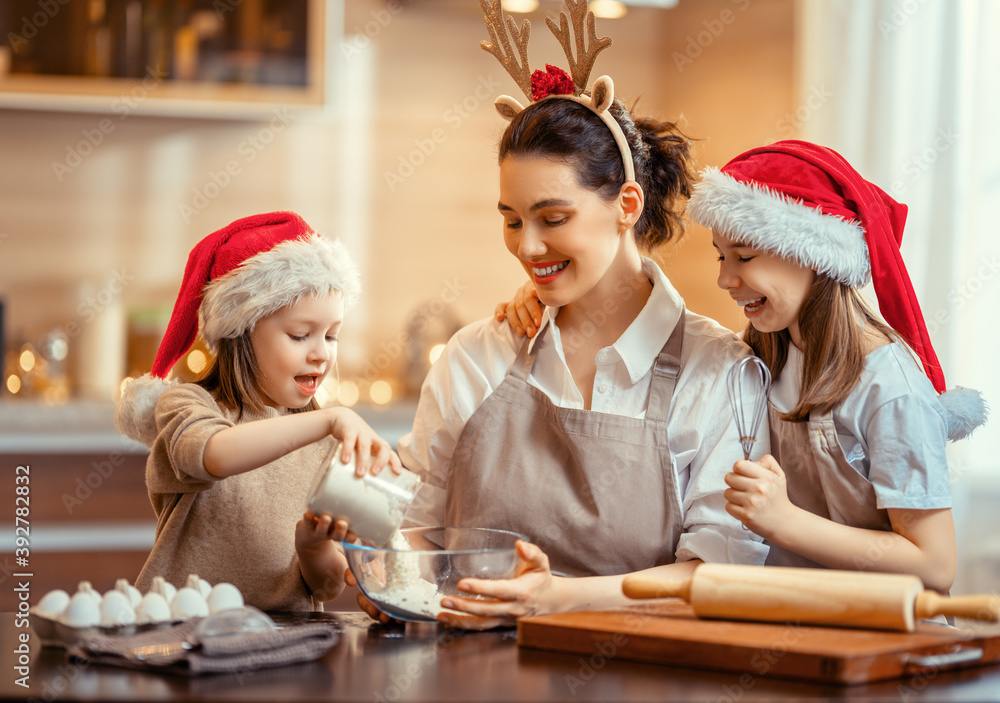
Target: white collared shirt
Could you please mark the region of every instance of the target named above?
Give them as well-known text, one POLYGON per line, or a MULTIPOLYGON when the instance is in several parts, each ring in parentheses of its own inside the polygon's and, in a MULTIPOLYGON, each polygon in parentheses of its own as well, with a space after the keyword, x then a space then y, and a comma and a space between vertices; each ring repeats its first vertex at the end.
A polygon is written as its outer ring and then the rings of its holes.
MULTIPOLYGON (((763 564, 768 548, 725 511, 724 476, 743 455, 726 389, 726 374, 734 362, 751 351, 734 334, 711 319, 687 311, 680 374, 671 402, 667 427, 674 466, 663 469, 675 471, 684 529, 675 554, 678 561, 698 558, 708 562, 763 564)), ((404 466, 422 476, 426 484, 406 517, 409 524, 442 525, 444 518, 444 488, 453 452, 468 419, 505 378, 524 340, 514 335, 508 324, 489 318, 472 323, 454 335, 424 381, 412 432, 400 439, 398 450, 404 466)), ((591 410, 636 418, 645 417, 654 361, 679 320, 684 301, 654 261, 643 258, 643 269, 654 288, 639 315, 615 343, 598 351, 591 410)), ((540 348, 528 382, 543 392, 558 407, 584 409, 584 400, 565 361, 563 346, 574 340, 564 338, 553 321, 559 310, 545 310, 542 325, 550 330, 530 341, 540 348)), ((770 450, 766 417, 752 456, 758 458, 770 450)))

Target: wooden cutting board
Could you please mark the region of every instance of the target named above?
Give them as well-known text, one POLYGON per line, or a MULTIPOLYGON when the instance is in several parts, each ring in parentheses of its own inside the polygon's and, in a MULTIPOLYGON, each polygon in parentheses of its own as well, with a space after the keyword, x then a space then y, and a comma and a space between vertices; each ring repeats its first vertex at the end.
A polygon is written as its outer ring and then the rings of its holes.
POLYGON ((1000 659, 1000 627, 972 631, 925 624, 910 633, 781 624, 698 619, 690 605, 675 599, 645 603, 614 610, 579 612, 523 618, 518 623, 519 646, 614 659, 619 658, 675 666, 692 667, 741 673, 752 676, 770 676, 836 684, 856 684, 942 670, 997 663, 1000 659))

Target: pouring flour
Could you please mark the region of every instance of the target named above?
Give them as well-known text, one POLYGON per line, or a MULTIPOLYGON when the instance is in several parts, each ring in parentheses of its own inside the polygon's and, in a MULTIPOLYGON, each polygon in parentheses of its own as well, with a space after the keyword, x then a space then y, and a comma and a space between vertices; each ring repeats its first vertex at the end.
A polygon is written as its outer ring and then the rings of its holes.
POLYGON ((326 514, 347 520, 351 530, 363 541, 376 546, 389 548, 384 561, 384 585, 378 596, 387 604, 433 619, 441 612, 441 594, 437 586, 421 577, 419 558, 399 529, 407 510, 421 484, 420 477, 404 469, 398 475, 389 469, 376 476, 368 473, 356 476, 354 458, 345 464, 340 458, 340 445, 336 443, 326 456, 307 504, 307 509, 318 515, 326 514))
POLYGON ((347 464, 341 460, 341 447, 338 442, 327 453, 307 502, 307 509, 317 515, 328 514, 334 517, 347 519, 351 529, 361 540, 380 547, 387 546, 400 527, 407 509, 412 502, 421 483, 420 477, 404 468, 399 475, 389 469, 377 475, 366 473, 360 477, 356 475, 355 454, 347 464))

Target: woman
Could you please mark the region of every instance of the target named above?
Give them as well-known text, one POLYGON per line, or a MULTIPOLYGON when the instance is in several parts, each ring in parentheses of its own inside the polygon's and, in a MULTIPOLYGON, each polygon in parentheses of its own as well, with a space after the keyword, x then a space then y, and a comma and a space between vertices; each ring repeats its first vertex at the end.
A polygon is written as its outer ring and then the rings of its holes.
POLYGON ((503 323, 491 318, 471 324, 454 336, 424 382, 413 431, 398 444, 402 462, 437 490, 422 491, 410 515, 415 524, 480 526, 520 531, 532 540, 518 545, 522 563, 518 577, 507 581, 464 580, 459 587, 495 602, 446 597, 442 605, 465 614, 443 613, 440 621, 469 629, 508 625, 523 615, 622 605, 621 581, 627 573, 652 568, 665 575, 686 573, 703 560, 762 563, 767 551, 725 511, 723 478, 740 448, 724 384, 727 367, 749 351, 734 335, 709 319, 685 311, 682 300, 658 266, 640 255, 640 247, 654 247, 679 235, 683 199, 689 193, 693 168, 687 142, 672 124, 632 120, 619 101, 610 109, 628 141, 636 177, 627 180, 622 155, 607 125, 583 104, 554 98, 531 105, 514 119, 500 140, 500 209, 506 246, 528 272, 547 308, 538 335, 522 341, 503 323))
MULTIPOLYGON (((424 382, 413 431, 398 443, 402 463, 423 476, 425 484, 408 516, 414 524, 476 526, 514 530, 531 538, 518 544, 521 563, 516 579, 493 581, 463 579, 459 589, 488 600, 445 597, 440 621, 453 626, 484 628, 512 624, 520 616, 626 604, 620 584, 627 573, 651 569, 662 575, 687 575, 701 560, 763 563, 767 549, 725 511, 723 478, 740 449, 725 386, 726 370, 750 350, 733 334, 709 319, 685 311, 682 299, 654 262, 639 253, 679 236, 684 200, 690 193, 694 170, 687 140, 673 124, 629 117, 607 77, 597 79, 591 96, 583 95, 595 53, 574 61, 567 23, 549 25, 564 44, 574 76, 551 66, 529 77, 526 61, 513 62, 499 3, 483 3, 491 38, 482 47, 497 56, 533 102, 526 108, 505 95, 497 100, 497 110, 511 121, 499 144, 501 214, 506 247, 527 271, 547 308, 538 333, 532 340, 519 340, 506 324, 491 317, 463 328, 451 340, 424 382)), ((582 2, 568 3, 577 35, 594 24, 582 2)), ((524 60, 528 30, 513 33, 524 60)), ((590 43, 597 52, 611 43, 607 38, 590 43)))

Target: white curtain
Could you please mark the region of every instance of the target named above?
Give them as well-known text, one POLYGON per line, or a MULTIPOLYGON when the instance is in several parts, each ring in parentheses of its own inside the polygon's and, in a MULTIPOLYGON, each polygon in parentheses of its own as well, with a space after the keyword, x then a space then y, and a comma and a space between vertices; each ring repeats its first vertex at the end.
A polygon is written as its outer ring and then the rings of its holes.
POLYGON ((998 533, 996 511, 1000 501, 1000 236, 1000 2, 993 0, 801 0, 797 6, 801 137, 837 149, 865 176, 910 208, 901 249, 949 387, 960 385, 980 389, 994 408, 995 417, 971 438, 948 448, 962 563, 957 586, 1000 588, 1000 539, 989 544, 989 536, 998 533), (996 566, 983 573, 983 560, 995 558, 996 566))

